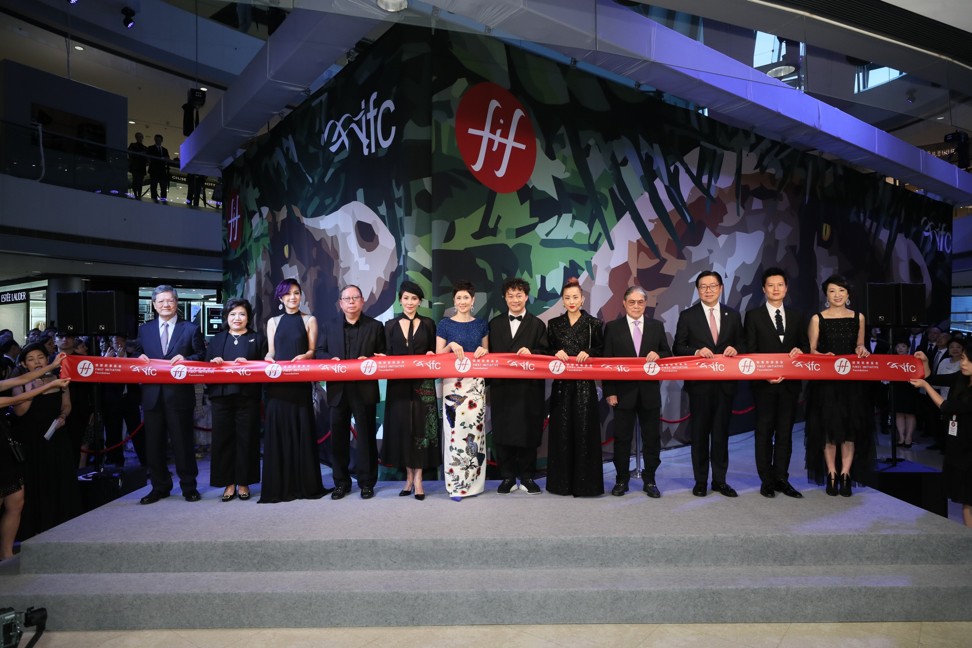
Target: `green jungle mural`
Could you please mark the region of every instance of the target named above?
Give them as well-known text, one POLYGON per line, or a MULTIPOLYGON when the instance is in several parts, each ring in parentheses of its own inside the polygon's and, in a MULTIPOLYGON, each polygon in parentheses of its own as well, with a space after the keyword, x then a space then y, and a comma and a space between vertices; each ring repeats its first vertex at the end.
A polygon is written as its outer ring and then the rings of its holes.
MULTIPOLYGON (((393 317, 400 281, 414 280, 431 298, 423 311, 437 320, 450 312, 452 282, 465 278, 477 285, 476 315, 487 319, 505 307, 498 286, 513 274, 532 283, 530 311, 546 320, 563 313, 558 291, 568 277, 578 277, 586 295, 586 310, 606 322, 623 314, 620 295, 635 283, 649 292, 649 315, 661 321, 671 337, 679 311, 695 302, 694 278, 701 270, 714 269, 724 276, 726 304, 743 311, 762 302, 760 272, 774 264, 791 274, 788 302, 810 313, 824 306, 819 282, 838 270, 852 281, 852 306, 861 307, 868 282, 914 282, 928 286, 927 308, 935 320, 946 316, 950 291, 950 254, 940 242, 950 230, 951 207, 884 181, 667 103, 657 95, 613 83, 484 36, 401 26, 394 28, 226 169, 225 296, 243 296, 253 301, 259 325, 278 312, 272 289, 283 277, 297 277, 304 287, 305 309, 321 319, 336 316, 339 287, 351 282, 362 287, 366 312, 381 321, 393 317)), ((663 385, 663 419, 677 422, 687 414, 679 382, 663 385)), ((688 440, 685 422, 662 425, 663 445, 678 445, 688 440)), ((737 410, 745 410, 750 395, 744 386, 737 396, 737 410)), ((737 415, 735 428, 751 430, 751 420, 737 415)), ((326 435, 326 416, 318 416, 320 437, 326 435)), ((607 407, 604 437, 611 437, 607 407)))

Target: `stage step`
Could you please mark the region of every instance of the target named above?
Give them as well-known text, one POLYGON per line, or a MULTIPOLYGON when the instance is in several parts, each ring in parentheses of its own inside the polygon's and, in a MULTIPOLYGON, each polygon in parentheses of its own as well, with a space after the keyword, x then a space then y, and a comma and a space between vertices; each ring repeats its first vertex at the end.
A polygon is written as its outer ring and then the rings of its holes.
POLYGON ((466 624, 684 622, 758 622, 968 620, 972 602, 972 534, 964 527, 870 489, 859 489, 852 498, 833 498, 809 488, 803 500, 761 498, 754 485, 741 484, 739 499, 691 497, 689 481, 663 483, 663 499, 651 500, 636 490, 621 498, 577 499, 517 492, 503 497, 492 492, 456 504, 434 490, 424 503, 397 497, 400 484, 382 484, 374 500, 310 501, 273 505, 218 501, 219 490, 205 490, 203 502, 187 503, 175 496, 147 507, 136 504, 142 492, 129 495, 24 543, 20 556, 0 568, 2 606, 48 608, 51 629, 70 630, 235 627, 291 627, 466 624))

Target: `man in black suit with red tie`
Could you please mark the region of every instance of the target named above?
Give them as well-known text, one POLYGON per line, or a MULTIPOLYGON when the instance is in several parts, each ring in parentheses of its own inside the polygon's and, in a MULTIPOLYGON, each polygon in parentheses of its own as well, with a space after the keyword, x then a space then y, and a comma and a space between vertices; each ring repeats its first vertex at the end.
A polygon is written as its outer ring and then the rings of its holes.
MULTIPOLYGON (((658 498, 662 495, 656 484, 656 471, 660 463, 660 414, 661 402, 659 381, 651 380, 611 381, 605 379, 602 383, 605 400, 614 410, 614 463, 616 471, 616 482, 611 495, 621 496, 628 491, 631 445, 636 417, 640 426, 644 457, 643 489, 649 497, 658 498)), ((623 302, 626 316, 606 324, 604 336, 604 357, 640 357, 652 362, 672 355, 662 323, 643 316, 647 305, 647 294, 641 287, 633 286, 624 291, 623 302)))
MULTIPOLYGON (((195 455, 193 421, 195 402, 195 387, 190 384, 143 384, 142 389, 142 401, 147 458, 152 490, 140 500, 140 504, 151 504, 168 496, 173 486, 166 460, 167 437, 171 444, 182 493, 186 501, 195 502, 201 500, 196 481, 198 470, 195 455)), ((168 285, 160 285, 153 290, 152 303, 158 317, 140 325, 134 349, 139 358, 147 362, 152 358, 167 360, 171 366, 184 361, 196 361, 204 359, 205 343, 199 326, 178 316, 178 300, 176 288, 168 285)))
MULTIPOLYGON (((492 433, 502 480, 497 490, 498 494, 509 494, 519 479, 520 487, 529 494, 541 494, 541 490, 534 480, 538 447, 541 443, 545 413, 545 381, 534 379, 490 379, 490 394, 492 433)), ((531 285, 522 279, 513 277, 503 282, 502 291, 509 311, 497 316, 489 322, 488 344, 490 353, 513 353, 523 356, 547 353, 546 325, 525 310, 531 285)))
MULTIPOLYGON (((351 492, 350 453, 351 420, 353 415, 356 426, 356 475, 362 499, 372 499, 378 475, 377 428, 376 413, 380 396, 378 380, 337 381, 326 381, 327 403, 330 409, 330 421, 333 462, 332 470, 335 487, 331 499, 339 500, 351 492)), ((340 291, 339 305, 344 316, 337 318, 326 318, 319 335, 314 358, 336 360, 359 359, 384 355, 386 348, 384 329, 381 323, 363 313, 363 297, 359 286, 347 285, 340 291)))
MULTIPOLYGON (((689 421, 692 446, 692 458, 695 481, 693 496, 705 497, 711 455, 712 489, 727 497, 736 497, 737 493, 726 481, 728 466, 728 428, 736 382, 731 380, 712 381, 698 380, 686 380, 683 386, 689 397, 690 417, 689 421)), ((675 356, 694 356, 709 358, 722 353, 727 359, 745 351, 745 344, 742 320, 738 312, 720 303, 723 287, 722 277, 714 271, 702 271, 695 280, 700 302, 681 312, 677 323, 674 344, 675 356)))
MULTIPOLYGON (((755 458, 757 470, 761 481, 760 494, 768 498, 775 497, 776 491, 793 498, 802 498, 802 494, 788 482, 788 471, 792 447, 792 430, 795 420, 802 380, 754 380, 751 384, 756 411, 755 442, 755 458)), ((770 267, 763 274, 763 291, 767 301, 763 305, 748 311, 745 318, 746 348, 748 353, 786 353, 792 358, 809 351, 808 323, 804 314, 798 310, 784 306, 783 302, 787 292, 787 276, 781 268, 770 267)))

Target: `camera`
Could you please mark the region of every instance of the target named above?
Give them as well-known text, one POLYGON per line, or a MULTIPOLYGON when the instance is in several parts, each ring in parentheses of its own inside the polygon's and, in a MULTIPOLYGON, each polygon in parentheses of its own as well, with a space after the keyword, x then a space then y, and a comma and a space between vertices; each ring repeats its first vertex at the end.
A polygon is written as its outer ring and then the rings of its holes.
POLYGON ((36 627, 35 633, 25 648, 32 648, 43 634, 46 626, 47 616, 46 608, 31 608, 22 613, 15 612, 13 608, 0 608, 0 648, 18 648, 22 636, 25 628, 36 627))

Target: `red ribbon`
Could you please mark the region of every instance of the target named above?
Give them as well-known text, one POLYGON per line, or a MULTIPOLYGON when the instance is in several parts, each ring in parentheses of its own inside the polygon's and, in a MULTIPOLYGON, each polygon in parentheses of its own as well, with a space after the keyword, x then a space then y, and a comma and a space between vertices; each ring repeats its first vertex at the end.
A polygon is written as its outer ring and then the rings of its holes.
POLYGON ((498 378, 612 380, 770 380, 782 377, 789 380, 835 380, 902 381, 923 377, 923 366, 911 356, 893 355, 872 355, 866 358, 806 354, 791 358, 785 354, 759 354, 726 358, 672 357, 649 363, 643 358, 591 358, 582 364, 571 359, 566 363, 550 356, 502 354, 496 353, 476 359, 469 356, 460 361, 452 354, 413 356, 386 356, 357 360, 314 360, 273 363, 264 361, 228 362, 218 365, 206 362, 184 362, 173 365, 169 361, 87 356, 67 356, 61 364, 61 376, 82 382, 176 384, 297 382, 475 377, 498 378))

